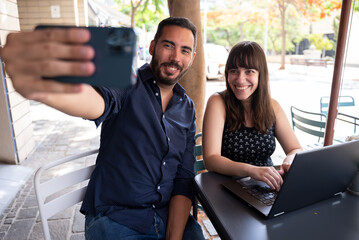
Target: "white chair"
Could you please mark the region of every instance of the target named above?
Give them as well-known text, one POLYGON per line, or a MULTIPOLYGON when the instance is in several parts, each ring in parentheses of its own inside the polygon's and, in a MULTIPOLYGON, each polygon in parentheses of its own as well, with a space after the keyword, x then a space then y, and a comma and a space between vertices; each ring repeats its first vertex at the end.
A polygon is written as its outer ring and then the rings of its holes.
POLYGON ((35 174, 34 180, 34 184, 43 230, 46 240, 50 240, 51 239, 49 230, 48 219, 57 213, 62 211, 82 201, 84 197, 87 187, 87 182, 84 184, 83 182, 89 179, 94 169, 95 165, 93 164, 70 172, 60 176, 57 176, 49 180, 39 182, 43 176, 44 171, 68 162, 80 159, 98 153, 98 149, 85 152, 60 159, 49 163, 39 168, 35 174), (61 193, 66 189, 66 193, 61 193), (75 187, 75 190, 71 189, 75 187), (71 191, 68 190, 70 187, 71 191))

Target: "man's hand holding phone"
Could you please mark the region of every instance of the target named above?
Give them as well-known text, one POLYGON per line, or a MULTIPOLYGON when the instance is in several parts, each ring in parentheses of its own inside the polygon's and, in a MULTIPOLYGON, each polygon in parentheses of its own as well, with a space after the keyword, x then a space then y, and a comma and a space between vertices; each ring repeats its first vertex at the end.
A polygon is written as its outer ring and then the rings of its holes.
POLYGON ((0 49, 0 56, 5 63, 5 69, 10 76, 14 87, 20 94, 27 98, 36 100, 46 97, 46 93, 73 93, 78 92, 82 89, 79 85, 67 84, 63 84, 56 81, 44 80, 42 76, 51 77, 63 75, 90 76, 95 72, 95 66, 91 60, 95 55, 95 51, 91 46, 83 45, 89 41, 91 37, 91 33, 86 29, 70 28, 72 29, 45 29, 37 31, 29 32, 10 33, 7 38, 6 44, 4 48, 0 49))
POLYGON ((106 63, 106 56, 119 57, 107 51, 103 58, 98 58, 96 49, 101 42, 98 40, 106 42, 109 31, 97 31, 97 37, 93 32, 96 28, 88 29, 84 28, 52 27, 47 26, 32 32, 28 32, 12 33, 8 35, 7 43, 3 49, 0 49, 0 56, 5 63, 5 68, 12 80, 15 90, 28 99, 40 100, 46 97, 48 93, 73 93, 80 92, 82 88, 81 83, 87 83, 91 78, 99 81, 89 83, 93 85, 103 85, 111 86, 111 81, 116 78, 110 78, 110 84, 106 83, 102 84, 103 80, 108 80, 109 78, 102 78, 102 74, 109 76, 115 76, 120 80, 126 75, 127 82, 131 82, 131 68, 134 54, 130 58, 126 57, 132 61, 126 65, 128 74, 121 73, 121 65, 116 68, 99 72, 98 63, 106 63), (58 82, 62 81, 66 83, 58 82))

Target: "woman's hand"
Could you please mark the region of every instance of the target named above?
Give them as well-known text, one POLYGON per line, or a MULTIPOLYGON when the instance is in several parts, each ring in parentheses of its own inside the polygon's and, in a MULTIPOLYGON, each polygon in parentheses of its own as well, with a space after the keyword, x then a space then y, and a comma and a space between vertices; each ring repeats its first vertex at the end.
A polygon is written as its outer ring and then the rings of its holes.
POLYGON ((283 185, 283 180, 280 173, 273 167, 264 167, 250 165, 249 175, 250 177, 264 182, 271 187, 271 189, 278 191, 280 190, 282 183, 283 185))
POLYGON ((295 156, 295 154, 290 154, 288 155, 287 155, 285 159, 284 159, 280 169, 279 172, 282 175, 287 172, 288 172, 290 168, 292 163, 295 156))

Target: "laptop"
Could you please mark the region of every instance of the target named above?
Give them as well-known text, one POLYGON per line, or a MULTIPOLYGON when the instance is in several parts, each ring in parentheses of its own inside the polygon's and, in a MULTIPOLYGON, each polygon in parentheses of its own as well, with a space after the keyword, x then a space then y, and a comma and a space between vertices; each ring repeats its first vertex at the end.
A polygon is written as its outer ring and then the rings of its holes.
POLYGON ((285 177, 284 182, 279 192, 270 189, 268 185, 263 182, 252 179, 248 177, 239 179, 234 178, 229 181, 222 183, 224 187, 268 218, 276 217, 286 213, 329 198, 336 195, 339 195, 345 191, 358 171, 355 161, 359 160, 359 140, 350 142, 334 145, 324 147, 302 152, 296 154, 290 169, 285 177), (259 195, 265 195, 265 199, 261 201, 259 195))

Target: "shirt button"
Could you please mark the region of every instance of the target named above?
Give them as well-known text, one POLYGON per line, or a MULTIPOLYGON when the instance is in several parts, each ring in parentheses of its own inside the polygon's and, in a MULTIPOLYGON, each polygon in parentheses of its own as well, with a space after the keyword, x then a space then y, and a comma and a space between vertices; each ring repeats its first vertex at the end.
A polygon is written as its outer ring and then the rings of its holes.
POLYGON ((155 205, 152 205, 152 208, 155 208, 155 205))
POLYGON ((170 141, 170 138, 168 136, 168 141, 170 141))
POLYGON ((153 84, 156 84, 156 81, 154 79, 153 84))
POLYGON ((166 164, 166 162, 163 162, 164 167, 166 164))
POLYGON ((158 185, 157 190, 160 190, 160 186, 159 187, 158 185))
POLYGON ((155 96, 159 96, 159 93, 157 92, 156 91, 155 96))

